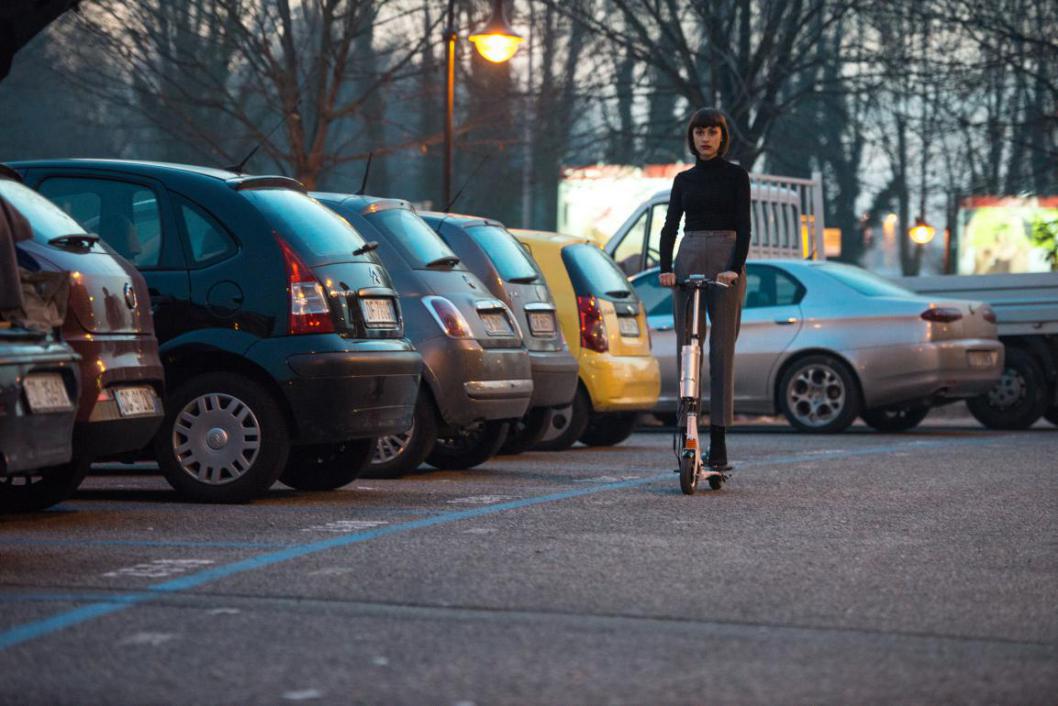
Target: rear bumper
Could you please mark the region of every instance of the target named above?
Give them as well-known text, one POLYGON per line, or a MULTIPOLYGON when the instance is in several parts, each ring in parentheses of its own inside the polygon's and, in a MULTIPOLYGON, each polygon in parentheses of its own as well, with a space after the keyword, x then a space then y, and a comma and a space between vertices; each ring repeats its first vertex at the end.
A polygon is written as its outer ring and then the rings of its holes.
POLYGON ((660 393, 661 384, 659 363, 654 356, 614 356, 607 354, 598 354, 584 351, 581 355, 580 364, 581 377, 590 395, 593 409, 599 412, 622 411, 649 411, 654 407, 660 393))
POLYGON ((528 353, 524 348, 502 349, 484 349, 473 340, 458 340, 440 336, 424 340, 416 340, 416 345, 422 353, 427 372, 428 379, 444 423, 454 427, 466 426, 476 421, 519 418, 527 411, 535 387, 528 353))
POLYGON ((529 352, 533 385, 533 391, 530 403, 530 407, 551 407, 568 405, 572 400, 576 392, 579 373, 579 365, 576 359, 566 351, 557 351, 553 352, 529 352))
POLYGON ((865 408, 872 408, 897 404, 967 398, 987 392, 1001 376, 1004 363, 1004 349, 1002 343, 994 339, 963 339, 955 341, 928 342, 912 346, 873 348, 853 351, 851 358, 862 385, 865 408), (971 364, 971 353, 990 353, 993 363, 982 366, 971 364))
POLYGON ((403 432, 411 426, 422 367, 422 358, 405 339, 369 341, 349 341, 336 336, 306 336, 265 339, 254 345, 247 355, 272 373, 286 398, 294 425, 292 440, 296 444, 329 443, 403 432))

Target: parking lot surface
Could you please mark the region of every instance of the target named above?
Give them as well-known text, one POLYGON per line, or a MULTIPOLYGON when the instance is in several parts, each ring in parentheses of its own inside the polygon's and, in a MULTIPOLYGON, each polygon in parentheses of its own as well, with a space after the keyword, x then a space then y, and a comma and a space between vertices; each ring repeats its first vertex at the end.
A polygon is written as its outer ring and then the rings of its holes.
POLYGON ((1053 703, 1058 690, 1058 430, 1043 423, 1025 433, 990 432, 969 424, 928 421, 914 432, 887 436, 858 425, 845 434, 815 437, 768 425, 739 426, 728 440, 738 470, 723 491, 681 495, 668 433, 643 431, 618 447, 500 457, 468 472, 424 472, 394 480, 363 479, 331 493, 296 492, 276 486, 264 500, 237 506, 183 504, 151 467, 104 466, 69 501, 46 513, 0 517, 0 704, 555 703, 1053 703))

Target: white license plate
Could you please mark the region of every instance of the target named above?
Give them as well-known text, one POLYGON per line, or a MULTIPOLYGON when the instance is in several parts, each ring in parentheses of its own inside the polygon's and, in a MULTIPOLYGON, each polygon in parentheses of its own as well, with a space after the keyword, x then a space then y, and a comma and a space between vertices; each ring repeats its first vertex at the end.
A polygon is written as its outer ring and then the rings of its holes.
POLYGON ((514 332, 505 314, 501 313, 481 313, 480 316, 484 324, 486 331, 489 335, 510 335, 514 332))
POLYGON ((61 375, 56 373, 29 374, 24 381, 24 388, 31 413, 43 413, 73 410, 73 405, 70 399, 61 375))
POLYGON ((637 318, 633 317, 618 317, 618 324, 620 335, 627 337, 638 337, 640 334, 639 324, 637 318))
POLYGON ((969 364, 971 368, 987 368, 995 366, 998 361, 998 353, 991 351, 968 351, 967 354, 969 364))
POLYGON ((114 395, 121 416, 125 417, 146 415, 155 413, 156 409, 155 402, 156 396, 152 387, 127 387, 115 389, 114 395))
POLYGON ((391 326, 397 324, 396 310, 392 299, 363 299, 362 302, 367 324, 379 326, 391 326))
POLYGON ((537 335, 553 335, 555 331, 555 322, 553 314, 549 312, 544 313, 536 312, 528 312, 528 321, 531 332, 537 335))

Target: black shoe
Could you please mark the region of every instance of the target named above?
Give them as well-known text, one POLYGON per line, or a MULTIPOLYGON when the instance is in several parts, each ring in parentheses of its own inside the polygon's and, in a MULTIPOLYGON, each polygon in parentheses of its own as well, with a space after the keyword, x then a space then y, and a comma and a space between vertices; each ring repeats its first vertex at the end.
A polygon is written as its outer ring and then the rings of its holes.
POLYGON ((725 435, 726 429, 724 426, 711 425, 710 430, 710 445, 707 460, 707 464, 711 469, 719 471, 725 470, 730 468, 727 458, 726 443, 725 435))

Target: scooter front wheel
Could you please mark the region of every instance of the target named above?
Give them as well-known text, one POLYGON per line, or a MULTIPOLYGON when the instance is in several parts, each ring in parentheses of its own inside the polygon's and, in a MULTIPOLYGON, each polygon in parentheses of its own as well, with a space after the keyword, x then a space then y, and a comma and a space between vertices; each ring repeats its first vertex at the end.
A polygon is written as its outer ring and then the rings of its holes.
POLYGON ((692 495, 696 492, 698 481, 698 477, 694 456, 686 456, 680 458, 680 486, 683 493, 687 495, 692 495))

